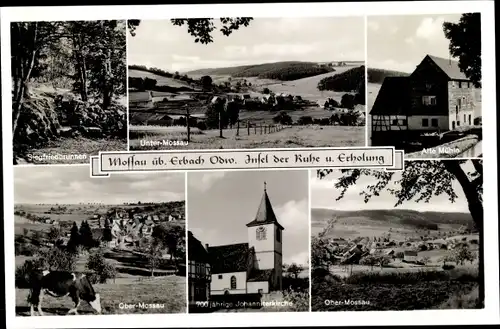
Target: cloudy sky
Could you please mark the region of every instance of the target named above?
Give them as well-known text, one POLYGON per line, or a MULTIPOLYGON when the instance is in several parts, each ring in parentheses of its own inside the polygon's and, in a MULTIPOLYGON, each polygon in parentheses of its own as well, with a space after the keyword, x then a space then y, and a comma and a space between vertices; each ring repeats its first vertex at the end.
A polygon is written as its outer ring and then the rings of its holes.
POLYGON ((307 171, 248 171, 246 172, 236 172, 188 173, 188 227, 203 244, 207 243, 212 246, 248 242, 246 224, 254 219, 263 194, 264 182, 267 181, 267 192, 278 220, 285 229, 283 233, 283 263, 293 263, 306 264, 309 254, 308 175, 307 171))
POLYGON ((449 41, 445 38, 442 26, 444 22, 457 22, 460 18, 461 14, 455 14, 451 15, 379 16, 374 16, 368 17, 367 28, 367 67, 386 69, 411 73, 427 54, 445 58, 449 58, 449 41))
MULTIPOLYGON (((311 208, 326 208, 338 210, 355 210, 378 209, 393 209, 397 199, 385 190, 378 197, 373 197, 368 203, 364 203, 364 197, 358 194, 368 185, 372 185, 378 181, 370 176, 363 176, 355 186, 351 186, 347 191, 343 199, 336 201, 335 200, 339 195, 339 191, 335 189, 334 184, 341 175, 340 171, 335 172, 320 180, 316 176, 316 171, 311 170, 311 208)), ((460 212, 469 212, 467 202, 460 186, 457 181, 453 181, 454 190, 458 197, 453 204, 449 201, 447 195, 433 196, 429 203, 408 201, 399 206, 398 209, 404 209, 421 211, 460 212)), ((466 172, 473 171, 473 168, 470 162, 463 165, 466 172)), ((400 179, 401 175, 396 172, 392 181, 400 179)))
POLYGON ((89 165, 75 165, 71 166, 42 166, 14 167, 14 203, 44 203, 48 204, 61 203, 74 204, 92 202, 100 202, 106 204, 120 204, 126 202, 165 202, 185 200, 185 173, 120 174, 116 174, 106 178, 90 178, 89 165))
MULTIPOLYGON (((211 68, 293 60, 300 61, 364 60, 365 54, 365 26, 363 17, 319 17, 317 18, 255 18, 248 27, 243 27, 236 31, 228 37, 224 36, 218 29, 213 32, 214 43, 206 45, 194 43, 194 39, 187 31, 187 26, 175 26, 168 20, 143 20, 137 29, 135 37, 128 36, 128 63, 133 64, 157 67, 168 71, 178 71, 183 72, 203 68, 211 68)), ((217 19, 216 27, 221 27, 217 19)))

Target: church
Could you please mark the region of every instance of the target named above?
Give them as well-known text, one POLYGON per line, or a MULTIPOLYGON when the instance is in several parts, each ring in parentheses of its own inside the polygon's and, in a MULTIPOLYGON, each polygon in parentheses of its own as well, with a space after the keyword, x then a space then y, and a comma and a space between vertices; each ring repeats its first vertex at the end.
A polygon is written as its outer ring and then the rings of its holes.
POLYGON ((237 294, 266 294, 272 291, 282 290, 282 250, 283 238, 282 234, 284 227, 279 223, 275 214, 264 182, 264 190, 260 204, 254 219, 246 224, 248 242, 228 245, 212 246, 206 246, 211 269, 210 295, 237 294))

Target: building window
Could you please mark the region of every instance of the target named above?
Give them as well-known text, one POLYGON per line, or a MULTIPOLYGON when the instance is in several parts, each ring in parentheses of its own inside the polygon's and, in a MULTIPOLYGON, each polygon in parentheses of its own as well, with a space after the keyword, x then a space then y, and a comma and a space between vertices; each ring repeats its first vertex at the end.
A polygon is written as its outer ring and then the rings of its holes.
POLYGON ((218 277, 218 279, 222 279, 223 277, 224 276, 219 274, 218 277))
POLYGON ((436 105, 436 96, 422 96, 422 104, 425 106, 431 106, 436 105))
POLYGON ((402 121, 401 119, 402 125, 406 126, 407 124, 407 120, 406 119, 402 119, 402 121))
POLYGON ((462 88, 462 82, 459 81, 458 84, 458 88, 462 88))
POLYGON ((281 232, 279 228, 276 228, 276 238, 277 242, 281 242, 281 232))
POLYGON ((436 118, 432 119, 431 120, 431 126, 434 127, 438 127, 438 119, 434 119, 436 118))
POLYGON ((459 98, 457 100, 457 105, 458 109, 460 109, 462 105, 462 100, 463 99, 459 98))
POLYGON ((468 81, 466 84, 466 88, 470 88, 470 85, 468 81))
POLYGON ((468 124, 471 125, 471 115, 469 115, 468 118, 468 124))
POLYGON ((460 121, 457 121, 457 127, 460 126, 460 121))
POLYGON ((422 126, 424 127, 428 127, 429 125, 429 120, 427 118, 423 118, 425 119, 422 119, 422 126))
POLYGON ((397 119, 393 119, 392 121, 392 125, 394 126, 398 124, 398 120, 397 119))
POLYGON ((466 114, 464 114, 464 122, 468 121, 466 119, 466 114))
POLYGON ((455 121, 452 121, 452 130, 455 129, 455 121))
POLYGON ((237 285, 236 277, 234 276, 232 276, 230 280, 231 287, 232 291, 234 289, 236 289, 237 285))
POLYGON ((259 240, 265 240, 266 238, 266 228, 262 226, 258 228, 257 227, 256 234, 256 239, 259 240))

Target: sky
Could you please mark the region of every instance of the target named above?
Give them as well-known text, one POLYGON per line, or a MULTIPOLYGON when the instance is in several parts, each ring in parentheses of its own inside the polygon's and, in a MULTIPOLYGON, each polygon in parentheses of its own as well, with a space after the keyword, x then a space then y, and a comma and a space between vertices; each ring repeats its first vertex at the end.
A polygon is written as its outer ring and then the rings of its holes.
POLYGON ((22 203, 35 204, 39 203, 52 204, 58 203, 71 204, 88 203, 121 204, 125 202, 160 202, 181 201, 185 200, 185 173, 163 173, 139 174, 135 173, 126 175, 116 174, 106 178, 90 178, 89 165, 72 165, 70 166, 40 166, 14 167, 14 203, 22 203))
MULTIPOLYGON (((339 195, 339 191, 335 189, 334 184, 341 175, 340 171, 335 171, 321 180, 316 177, 316 171, 311 169, 311 208, 323 208, 352 211, 353 210, 386 209, 394 209, 397 199, 385 190, 378 196, 372 198, 368 203, 364 203, 364 197, 358 194, 365 189, 367 185, 371 185, 377 182, 376 178, 369 176, 362 176, 356 185, 350 187, 343 198, 338 201, 334 201, 339 195)), ((421 211, 460 212, 469 212, 467 203, 462 189, 457 181, 453 181, 454 190, 458 197, 453 204, 449 201, 447 195, 433 196, 429 203, 408 201, 397 207, 397 209, 403 209, 421 211)), ((462 166, 467 172, 474 171, 470 161, 462 166)), ((394 173, 393 181, 400 179, 401 174, 394 173)), ((391 186, 396 187, 393 183, 391 186)))
MULTIPOLYGON (((229 36, 225 36, 217 29, 212 34, 214 42, 207 45, 194 43, 194 39, 187 31, 187 26, 175 26, 168 20, 142 20, 136 31, 136 36, 128 36, 128 63, 160 68, 172 72, 176 71, 183 72, 204 68, 211 68, 285 61, 333 61, 337 60, 352 61, 365 61, 365 26, 364 17, 330 17, 302 18, 256 18, 246 27, 241 27, 229 36)), ((216 19, 216 26, 220 28, 220 21, 216 19)))
POLYGON ((444 21, 457 23, 460 18, 461 14, 453 14, 451 15, 434 15, 374 16, 368 17, 367 26, 367 66, 371 68, 377 68, 411 73, 427 54, 445 58, 450 58, 449 51, 449 41, 445 38, 442 25, 444 21))
POLYGON ((262 197, 264 188, 264 182, 267 182, 267 192, 279 223, 285 228, 283 232, 283 262, 289 264, 294 262, 305 265, 309 258, 309 218, 308 195, 308 171, 275 171, 209 172, 197 172, 188 174, 188 229, 204 244, 208 243, 213 246, 248 242, 247 229, 246 224, 254 219, 262 197))

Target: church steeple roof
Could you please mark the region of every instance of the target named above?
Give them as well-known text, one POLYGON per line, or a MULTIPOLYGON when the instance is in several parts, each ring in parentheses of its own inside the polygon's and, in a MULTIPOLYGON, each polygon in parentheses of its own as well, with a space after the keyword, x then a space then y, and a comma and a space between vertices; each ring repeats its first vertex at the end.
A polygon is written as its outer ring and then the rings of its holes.
POLYGON ((273 223, 279 227, 283 230, 284 229, 279 223, 277 219, 275 214, 267 192, 267 185, 264 181, 264 190, 263 195, 254 220, 247 224, 247 227, 256 226, 265 224, 269 224, 273 223))

